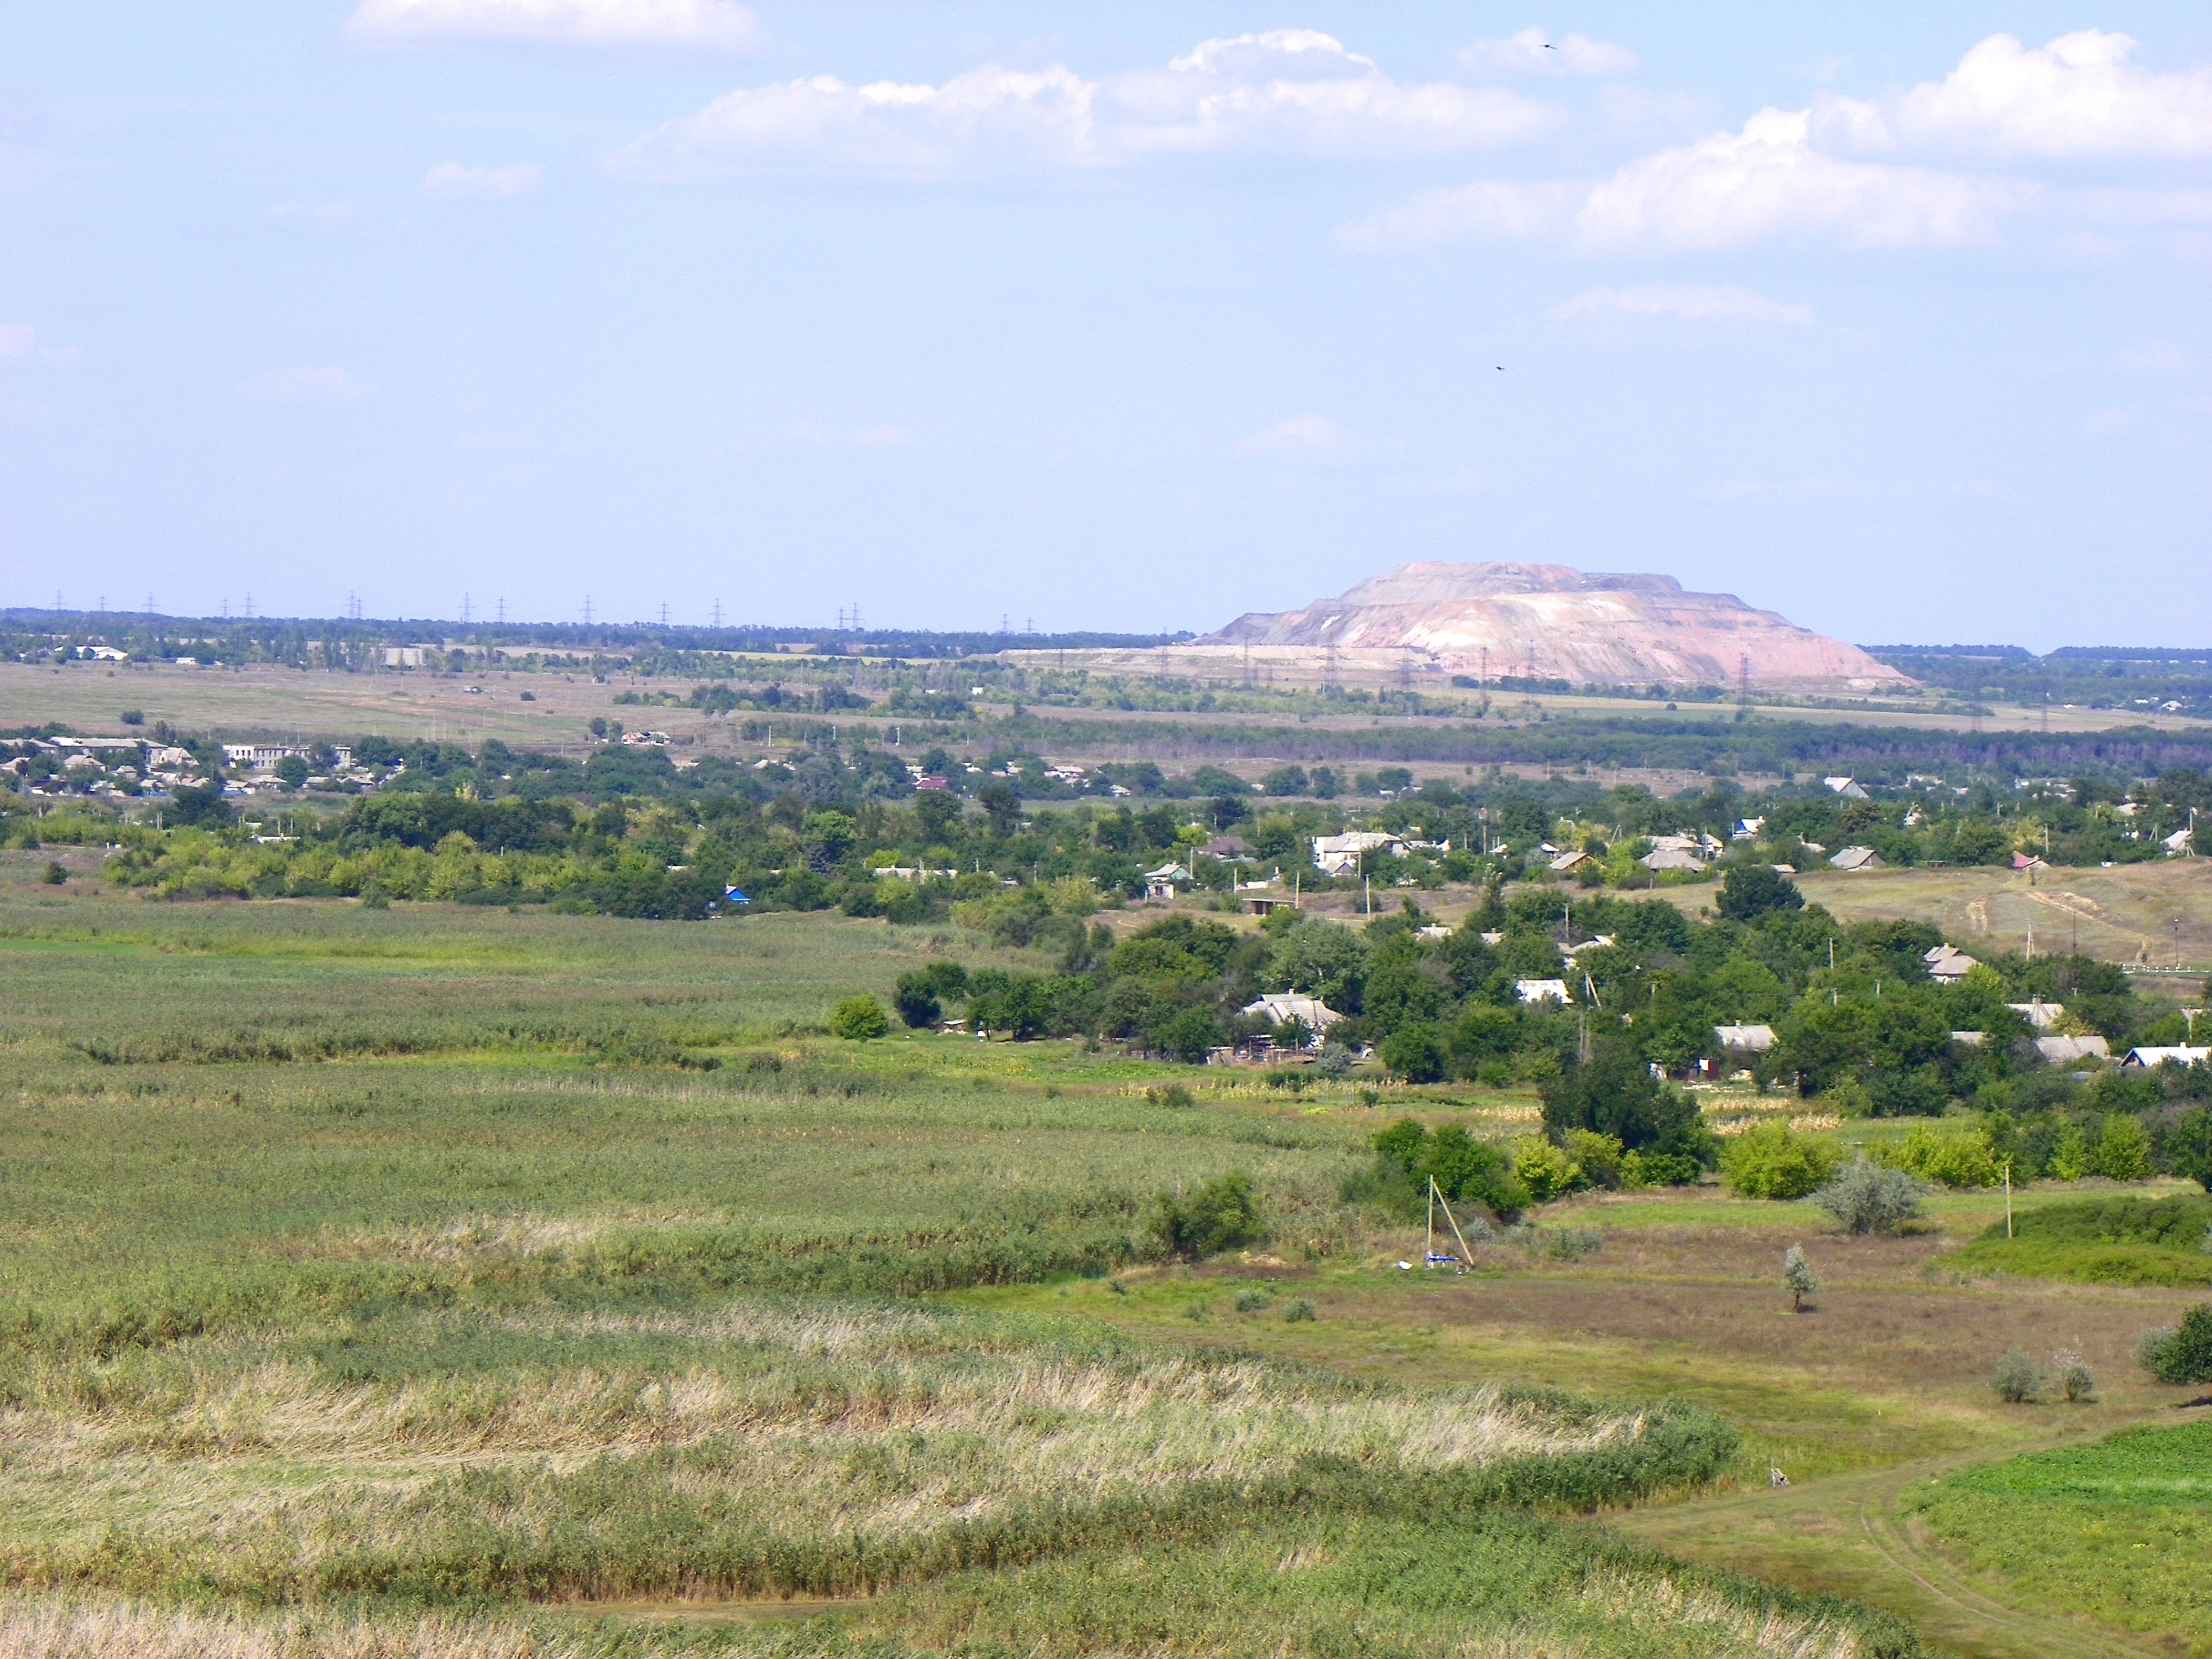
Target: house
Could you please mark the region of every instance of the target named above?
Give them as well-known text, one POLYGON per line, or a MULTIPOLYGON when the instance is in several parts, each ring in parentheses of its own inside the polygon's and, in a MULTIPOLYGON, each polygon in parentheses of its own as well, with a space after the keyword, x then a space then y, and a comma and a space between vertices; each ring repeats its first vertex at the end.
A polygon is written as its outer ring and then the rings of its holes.
POLYGON ((1711 1029, 1723 1048, 1732 1053, 1757 1054, 1765 1053, 1773 1047, 1777 1040, 1775 1032, 1769 1024, 1718 1024, 1711 1029))
POLYGON ((1378 854, 1402 856, 1407 848, 1403 838, 1382 832, 1356 831, 1340 835, 1312 838, 1313 859, 1315 866, 1331 877, 1359 872, 1366 857, 1378 854))
POLYGON ((1240 837, 1223 835, 1198 848, 1199 851, 1224 860, 1249 859, 1253 853, 1250 845, 1240 837))
POLYGON ((2010 860, 2010 867, 2015 872, 2039 870, 2049 867, 2042 857, 2016 851, 2010 860))
POLYGON ((1587 852, 1578 850, 1563 854, 1549 861, 1548 867, 1555 873, 1571 874, 1586 868, 1595 868, 1599 861, 1587 852))
POLYGON ((2027 1003, 2006 1005, 2010 1011, 2021 1014, 2034 1030, 2045 1032, 2057 1024, 2065 1015, 2064 1004, 2048 1002, 2038 995, 2027 1003))
POLYGON ((1969 971, 1978 964, 1977 960, 1944 943, 1932 948, 1923 956, 1933 979, 1939 984, 1955 985, 1962 981, 1969 971))
POLYGON ((1949 1033, 1953 1043, 1978 1048, 1982 1047, 1986 1039, 1986 1033, 1979 1030, 1954 1030, 1949 1033))
POLYGON ((1762 817, 1740 819, 1731 832, 1731 841, 1746 841, 1755 840, 1763 831, 1765 819, 1762 817))
POLYGON ((272 773, 279 762, 290 757, 307 757, 309 750, 301 747, 277 744, 226 744, 222 745, 225 766, 233 768, 244 767, 256 772, 272 773))
POLYGON ((1189 884, 1191 874, 1184 866, 1171 862, 1144 874, 1142 878, 1146 885, 1147 900, 1158 902, 1172 902, 1176 895, 1176 883, 1189 884))
POLYGON ((2063 1064, 2091 1058, 2107 1060, 2111 1056, 2106 1039, 2099 1034, 2075 1037, 2054 1036, 2034 1038, 2035 1048, 2046 1063, 2063 1064))
POLYGON ((1300 993, 1266 994, 1238 1011, 1245 1017, 1261 1018, 1277 1028, 1294 1018, 1303 1022, 1313 1036, 1310 1046, 1319 1047, 1324 1033, 1346 1016, 1328 1007, 1322 1000, 1300 993))
POLYGON ((422 665, 424 647, 418 646, 407 647, 384 647, 382 652, 383 665, 387 667, 419 667, 422 665))
POLYGON ((1849 847, 1830 858, 1832 866, 1846 872, 1864 872, 1880 870, 1886 867, 1886 863, 1875 851, 1866 847, 1849 847))
POLYGON ((1432 940, 1442 941, 1449 939, 1453 935, 1453 931, 1450 927, 1439 924, 1428 924, 1415 930, 1416 936, 1432 940))
POLYGON ((2193 1046, 2183 1045, 2139 1047, 2131 1049, 2122 1063, 2124 1067, 2151 1068, 2167 1062, 2183 1066, 2212 1063, 2212 1046, 2193 1046))
POLYGON ((950 785, 943 777, 924 776, 918 781, 915 786, 916 793, 950 793, 950 785))
POLYGON ((1565 1005, 1571 1001, 1571 996, 1565 980, 1553 979, 1521 979, 1516 981, 1516 991, 1519 1001, 1525 1005, 1533 1005, 1549 1000, 1565 1005))
POLYGON ((1657 848, 1644 856, 1638 862, 1652 872, 1678 871, 1702 872, 1706 866, 1704 860, 1694 853, 1676 848, 1657 848))
POLYGON ((2191 830, 2185 828, 2164 838, 2161 843, 2169 857, 2181 856, 2191 851, 2192 833, 2191 830))
POLYGON ((1243 914, 1264 918, 1279 909, 1298 909, 1298 901, 1293 896, 1248 895, 1241 902, 1243 914))
POLYGON ((1824 778, 1822 781, 1834 793, 1845 799, 1855 800, 1866 800, 1871 799, 1865 790, 1850 776, 1832 776, 1824 778))

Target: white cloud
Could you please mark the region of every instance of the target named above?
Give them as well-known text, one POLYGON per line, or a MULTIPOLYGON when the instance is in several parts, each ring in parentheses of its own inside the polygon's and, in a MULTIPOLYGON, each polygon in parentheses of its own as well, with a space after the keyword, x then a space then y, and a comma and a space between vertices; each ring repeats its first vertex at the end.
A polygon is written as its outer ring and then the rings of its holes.
POLYGON ((2212 67, 2166 75, 2145 70, 2129 61, 2137 44, 2130 36, 2089 29, 2063 36, 2034 51, 2007 33, 1992 35, 1970 49, 1952 75, 1874 101, 1823 95, 1814 110, 1820 143, 1826 148, 1862 153, 1936 152, 2038 159, 2179 158, 2212 155, 2212 67))
POLYGON ((906 447, 913 442, 912 435, 906 428, 892 424, 848 431, 833 428, 818 422, 803 422, 794 429, 794 435, 803 441, 823 446, 850 447, 906 447))
POLYGON ((421 187, 423 196, 444 199, 512 199, 536 191, 543 179, 539 167, 524 164, 488 168, 472 168, 453 161, 435 164, 428 171, 421 187))
POLYGON ((1683 285, 1662 285, 1615 289, 1602 287, 1592 288, 1551 308, 1546 315, 1553 321, 1584 319, 1657 319, 1808 325, 1814 319, 1809 307, 1783 304, 1754 291, 1741 288, 1683 285))
POLYGON ((343 368, 302 367, 270 369, 253 378, 240 390, 251 401, 278 404, 339 404, 360 400, 370 391, 343 368))
POLYGON ((1206 41, 1163 67, 1092 80, 1059 65, 1031 71, 986 64, 934 85, 882 82, 857 86, 829 76, 732 92, 692 116, 648 132, 612 158, 617 168, 656 176, 688 177, 771 170, 932 175, 976 168, 1109 167, 1152 156, 1244 151, 1344 158, 1461 152, 1537 136, 1565 118, 1558 109, 1510 91, 1442 82, 1401 84, 1332 37, 1312 31, 1288 30, 1206 41))
POLYGON ((762 33, 752 11, 732 0, 362 0, 344 28, 348 38, 367 45, 390 46, 442 42, 532 43, 589 47, 645 47, 747 51, 758 46, 762 33))
POLYGON ((1634 54, 1623 47, 1593 40, 1577 33, 1555 40, 1540 27, 1531 27, 1503 40, 1477 41, 1461 50, 1456 58, 1464 71, 1480 78, 1499 78, 1539 75, 1607 76, 1633 74, 1641 67, 1634 54))
POLYGON ((0 361, 14 360, 27 356, 30 351, 35 338, 35 331, 31 325, 0 324, 0 361))
POLYGON ((1808 112, 1769 109, 1753 116, 1738 133, 1723 133, 1635 160, 1593 188, 1577 216, 1577 238, 1587 249, 1624 252, 1726 248, 1776 237, 1883 248, 1990 240, 2000 216, 2027 201, 2033 187, 2017 182, 1839 160, 1812 147, 1808 112))
POLYGON ((1461 186, 1425 191, 1336 233, 1338 242, 1359 252, 1379 252, 1409 250, 1466 240, 1523 241, 1562 237, 1571 229, 1576 210, 1587 196, 1588 186, 1565 182, 1527 184, 1484 181, 1461 186))
POLYGON ((1318 414, 1308 413, 1288 417, 1237 446, 1243 453, 1290 461, 1316 462, 1338 462, 1376 447, 1334 421, 1318 414))

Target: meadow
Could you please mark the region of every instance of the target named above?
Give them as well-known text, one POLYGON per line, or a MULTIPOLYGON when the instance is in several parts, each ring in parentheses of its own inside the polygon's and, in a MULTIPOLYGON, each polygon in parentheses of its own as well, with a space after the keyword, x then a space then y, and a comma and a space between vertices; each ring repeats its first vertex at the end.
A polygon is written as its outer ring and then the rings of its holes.
MULTIPOLYGON (((2087 1442, 2185 1398, 2128 1372, 2133 1336, 2187 1304, 2184 1292, 1954 1271, 2000 1200, 1959 1194, 1905 1238, 1836 1237, 1806 1206, 1729 1200, 1715 1189, 1583 1195, 1480 1247, 1467 1276, 1400 1272, 1421 1233, 1341 1202, 1376 1129, 1406 1112, 1504 1137, 1528 1130, 1529 1089, 1399 1088, 1362 1074, 1292 1093, 1051 1042, 830 1038, 828 1006, 938 957, 1019 968, 1024 953, 871 921, 791 914, 696 926, 426 906, 170 904, 33 890, 0 896, 0 1653, 612 1655, 668 1653, 1913 1655, 1921 1625, 1960 1652, 2007 1652, 1984 1625, 1939 1631, 1914 1577, 1838 1551, 1814 1563, 1769 1545, 1768 1468, 1814 1499, 1937 1459, 1996 1460, 2057 1436, 2087 1442), (1267 1236, 1197 1266, 1162 1258, 1153 1203, 1235 1170, 1251 1176, 1267 1236), (1983 1382, 1990 1358, 2057 1322, 2105 1379, 2096 1405, 2001 1409, 1983 1382), (1782 1247, 1802 1239, 1824 1276, 1818 1313, 1793 1318, 1776 1280, 1782 1247)), ((1707 1115, 1725 1124, 1776 1107, 1717 1091, 1707 1115)), ((2039 1187, 2020 1197, 2023 1218, 2085 1194, 2039 1187)), ((2130 1629, 2069 1590, 2048 1605, 2130 1629)))

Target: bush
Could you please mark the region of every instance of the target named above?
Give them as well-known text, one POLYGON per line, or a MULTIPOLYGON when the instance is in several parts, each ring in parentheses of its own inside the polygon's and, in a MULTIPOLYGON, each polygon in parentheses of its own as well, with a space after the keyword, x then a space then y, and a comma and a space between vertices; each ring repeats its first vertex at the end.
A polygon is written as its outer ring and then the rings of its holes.
POLYGON ((1833 1177, 1841 1164, 1840 1153, 1832 1140, 1794 1133, 1784 1122, 1777 1121, 1753 1127, 1723 1146, 1721 1170, 1730 1189, 1740 1197, 1763 1200, 1795 1200, 1808 1196, 1833 1177))
POLYGON ((1285 1309, 1284 1317, 1286 1322, 1304 1322, 1316 1321, 1316 1314, 1314 1305, 1310 1300, 1301 1298, 1291 1302, 1285 1309))
POLYGON ((880 1004, 872 996, 858 996, 842 1000, 834 1006, 830 1023, 832 1035, 853 1042, 884 1037, 888 1030, 888 1019, 880 1004))
POLYGON ((1167 1023, 1160 1031, 1158 1041, 1161 1049, 1176 1060, 1193 1064, 1203 1063, 1212 1048, 1220 1044, 1222 1038, 1219 1027, 1212 1014, 1206 1009, 1195 1007, 1186 1010, 1167 1023))
POLYGON ((1582 1184, 1582 1170, 1563 1150, 1545 1140, 1531 1137, 1514 1144, 1514 1174, 1536 1203, 1547 1202, 1563 1196, 1582 1184))
POLYGON ((1581 1169, 1583 1179, 1591 1185, 1616 1189, 1622 1185, 1625 1155, 1621 1143, 1617 1138, 1577 1128, 1567 1133, 1565 1149, 1569 1158, 1581 1169))
POLYGON ((2156 1380, 2171 1384, 2191 1384, 2212 1382, 2212 1303, 2204 1303, 2190 1309, 2178 1327, 2161 1328, 2145 1333, 2138 1346, 2138 1361, 2156 1380))
POLYGON ((1851 1234, 1892 1233, 1920 1217, 1927 1184, 1908 1172, 1877 1167, 1863 1155, 1813 1194, 1813 1202, 1832 1216, 1851 1234))
POLYGON ((1186 1200, 1164 1192, 1156 1195, 1150 1230, 1166 1255, 1179 1260, 1199 1261, 1256 1239, 1261 1235, 1261 1218, 1249 1173, 1235 1170, 1205 1182, 1186 1200))
POLYGON ((2027 1354, 2017 1348, 2008 1351, 1994 1367, 1989 1382, 2001 1401, 2009 1404, 2032 1403, 2039 1395, 2043 1380, 2039 1368, 2027 1354))
POLYGON ((2069 1403, 2090 1403, 2096 1398, 2094 1373, 2080 1354, 2069 1351, 2061 1351, 2053 1354, 2051 1364, 2053 1376, 2064 1400, 2069 1403))
POLYGON ((894 1002, 902 1022, 910 1028, 923 1029, 934 1025, 943 1015, 934 977, 927 969, 901 975, 895 985, 894 1002))
POLYGON ((1629 1151, 1622 1158, 1621 1177, 1623 1186, 1632 1190, 1656 1186, 1674 1186, 1694 1184, 1698 1179, 1702 1169, 1697 1158, 1686 1155, 1652 1152, 1629 1151))
POLYGON ((2106 1119, 2094 1156, 2094 1173, 2114 1181, 2131 1182, 2147 1179, 2151 1173, 2150 1139, 2142 1123, 2133 1116, 2118 1113, 2106 1119))
POLYGON ((1979 1188, 1996 1183, 2000 1171, 1987 1134, 1979 1129, 1942 1132, 1921 1123, 1913 1127, 1900 1146, 1882 1149, 1875 1155, 1879 1162, 1955 1189, 1979 1188))
POLYGON ((1173 1109, 1188 1109, 1194 1106, 1194 1099, 1190 1091, 1180 1084, 1169 1084, 1152 1087, 1146 1091, 1146 1097, 1153 1105, 1173 1109))
POLYGON ((56 861, 49 861, 45 867, 41 878, 45 884, 58 885, 64 884, 68 878, 68 873, 64 866, 56 861))
POLYGON ((1248 1314, 1263 1311, 1273 1304, 1273 1297, 1263 1289, 1253 1288, 1238 1291, 1234 1300, 1234 1307, 1238 1313, 1248 1314))

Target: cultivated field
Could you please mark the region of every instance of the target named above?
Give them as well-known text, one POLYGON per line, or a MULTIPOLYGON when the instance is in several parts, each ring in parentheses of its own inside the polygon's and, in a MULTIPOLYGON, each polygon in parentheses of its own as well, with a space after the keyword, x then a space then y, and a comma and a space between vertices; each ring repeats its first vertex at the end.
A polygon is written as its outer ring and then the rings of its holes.
MULTIPOLYGON (((1294 1095, 1055 1044, 824 1036, 825 1007, 937 953, 1014 962, 916 930, 797 914, 694 926, 403 905, 179 905, 19 888, 0 896, 0 1652, 325 1655, 762 1653, 1911 1655, 1923 1632, 1966 1653, 2209 1652, 2186 1609, 2203 1534, 2152 1517, 2160 1589, 2119 1613, 2096 1589, 2104 1534, 2049 1529, 2033 1564, 1991 1555, 1990 1535, 2051 1484, 1976 1487, 1966 1471, 2174 1413, 2189 1393, 2150 1384, 2127 1358, 2139 1331, 2174 1319, 2190 1291, 1993 1279, 1947 1264, 2002 1210, 1992 1193, 1941 1200, 1929 1230, 1899 1239, 1843 1239, 1805 1206, 1732 1201, 1713 1190, 1574 1199, 1480 1249, 1469 1277, 1401 1272, 1421 1237, 1339 1204, 1375 1130, 1406 1111, 1498 1136, 1527 1132, 1536 1103, 1527 1089, 1391 1089, 1359 1076, 1294 1095), (1146 1240, 1151 1196, 1248 1171, 1270 1221, 1265 1241, 1197 1268, 1158 1263, 1146 1240), (2002 1407, 1983 1380, 1997 1353, 2067 1345, 2098 1374, 2094 1404, 2002 1407), (1790 1242, 1810 1250, 1826 1288, 1796 1316, 1777 1279, 1790 1242), (1198 1085, 1189 1108, 1146 1096, 1168 1078, 1198 1085)), ((1717 1091, 1717 1121, 1789 1108, 1717 1091)), ((2021 1193, 2023 1215, 2069 1189, 2021 1193)))

